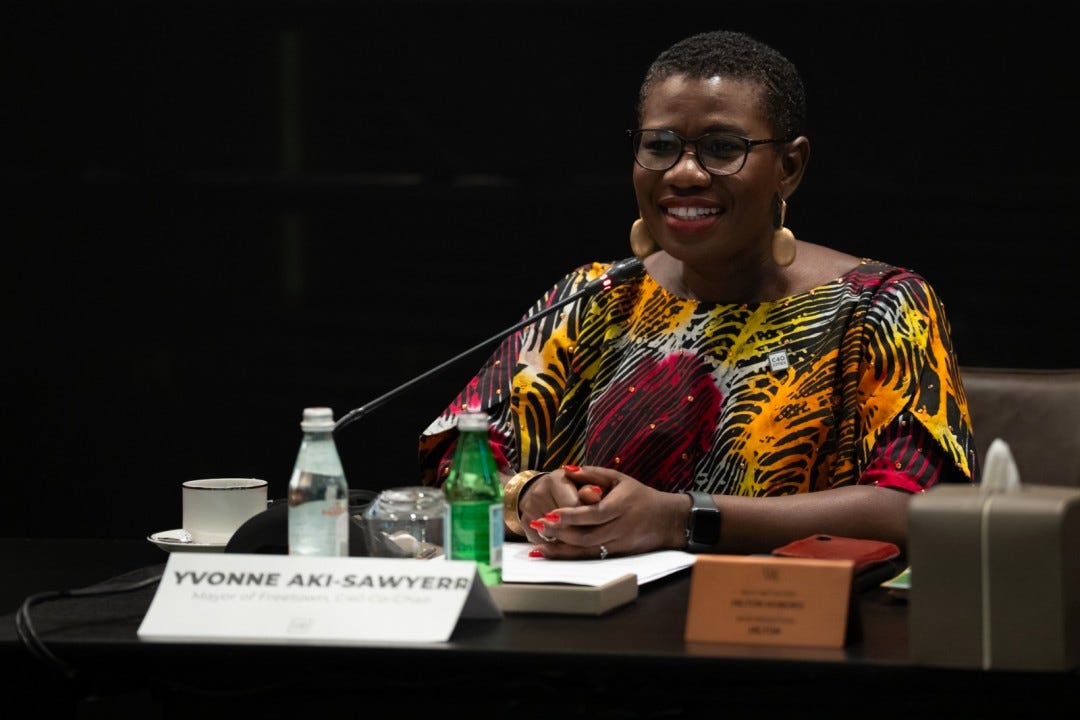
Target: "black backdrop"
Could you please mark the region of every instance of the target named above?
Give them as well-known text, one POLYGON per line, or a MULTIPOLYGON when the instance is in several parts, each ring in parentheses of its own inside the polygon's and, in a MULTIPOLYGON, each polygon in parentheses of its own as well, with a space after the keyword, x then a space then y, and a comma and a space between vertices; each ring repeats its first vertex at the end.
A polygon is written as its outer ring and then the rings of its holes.
MULTIPOLYGON (((3 535, 140 536, 179 525, 181 480, 209 476, 255 476, 269 479, 271 497, 282 497, 298 444, 301 408, 326 403, 340 415, 509 326, 564 271, 588 260, 624 258, 634 209, 627 142, 640 77, 655 53, 689 32, 720 27, 746 30, 779 47, 802 68, 808 86, 813 147, 808 176, 789 204, 788 225, 801 237, 916 269, 929 278, 947 304, 962 365, 1076 367, 1075 208, 1075 39, 1057 2, 795 1, 445 0, 53 3, 9 1, 0 10, 3 216, 9 363, 3 535)), ((415 483, 415 438, 480 361, 480 355, 419 385, 338 434, 350 486, 373 489, 415 483)))

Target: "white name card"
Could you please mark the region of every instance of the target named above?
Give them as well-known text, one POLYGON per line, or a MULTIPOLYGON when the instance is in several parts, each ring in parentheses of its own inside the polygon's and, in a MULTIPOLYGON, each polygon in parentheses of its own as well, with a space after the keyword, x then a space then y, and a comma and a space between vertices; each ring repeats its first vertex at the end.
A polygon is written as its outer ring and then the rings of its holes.
POLYGON ((443 642, 449 639, 459 617, 498 618, 502 616, 479 577, 474 561, 426 560, 362 557, 309 557, 256 554, 171 553, 150 606, 137 633, 141 640, 170 642, 336 645, 388 642, 443 642))

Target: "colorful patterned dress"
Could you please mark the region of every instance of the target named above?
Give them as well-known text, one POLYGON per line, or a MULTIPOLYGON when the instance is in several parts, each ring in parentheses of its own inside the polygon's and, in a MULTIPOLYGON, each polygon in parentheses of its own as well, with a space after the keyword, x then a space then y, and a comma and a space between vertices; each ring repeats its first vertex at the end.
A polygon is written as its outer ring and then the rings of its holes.
MULTIPOLYGON (((419 458, 424 483, 439 485, 446 473, 456 436, 454 415, 463 411, 486 411, 491 416, 493 444, 507 468, 551 470, 567 463, 615 468, 657 489, 757 496, 801 493, 863 482, 918 492, 939 481, 974 482, 979 475, 971 422, 943 307, 928 283, 913 272, 865 259, 856 268, 832 282, 780 300, 746 305, 692 301, 673 295, 646 274, 578 300, 505 339, 446 411, 421 434, 419 458)), ((568 273, 529 311, 528 316, 563 299, 603 274, 609 264, 595 262, 568 273)))

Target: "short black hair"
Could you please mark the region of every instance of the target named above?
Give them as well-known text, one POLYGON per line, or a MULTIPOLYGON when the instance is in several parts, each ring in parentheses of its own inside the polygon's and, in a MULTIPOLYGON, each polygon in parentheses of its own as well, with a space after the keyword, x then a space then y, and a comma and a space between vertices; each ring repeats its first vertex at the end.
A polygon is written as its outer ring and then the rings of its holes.
POLYGON ((695 34, 677 42, 659 54, 647 70, 639 94, 637 112, 640 120, 646 98, 656 84, 675 75, 683 75, 697 80, 718 76, 752 82, 762 88, 765 116, 777 138, 792 139, 806 133, 807 110, 804 86, 800 75, 792 62, 775 49, 743 33, 731 31, 712 31, 695 34))

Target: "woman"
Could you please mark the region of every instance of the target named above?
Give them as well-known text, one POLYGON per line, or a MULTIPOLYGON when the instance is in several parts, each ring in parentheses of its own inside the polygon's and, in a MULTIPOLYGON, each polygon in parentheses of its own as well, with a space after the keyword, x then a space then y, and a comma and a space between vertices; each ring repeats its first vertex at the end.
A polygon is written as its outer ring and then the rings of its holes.
MULTIPOLYGON (((905 544, 908 499, 937 482, 975 482, 978 472, 967 405, 942 305, 927 282, 913 272, 799 240, 784 226, 787 202, 802 181, 811 148, 805 133, 805 95, 799 74, 786 57, 744 34, 720 31, 693 35, 663 52, 648 69, 639 96, 639 129, 629 132, 634 156, 633 183, 641 218, 631 228, 631 245, 645 272, 545 317, 504 341, 462 393, 421 436, 420 461, 425 483, 441 484, 454 446, 454 415, 466 409, 488 411, 492 421, 492 441, 504 470, 507 530, 536 544, 534 553, 551 558, 594 558, 671 548, 755 554, 819 532, 905 544)), ((604 273, 609 264, 596 262, 568 273, 531 309, 531 314, 568 296, 604 273)))

